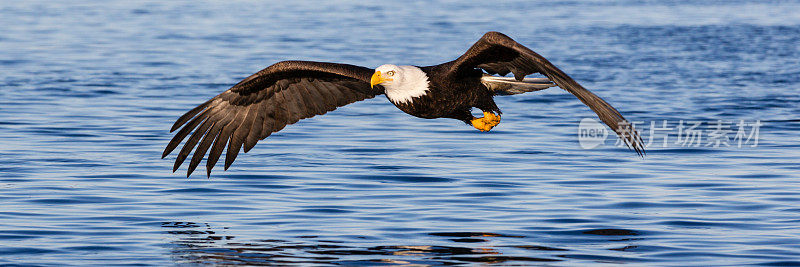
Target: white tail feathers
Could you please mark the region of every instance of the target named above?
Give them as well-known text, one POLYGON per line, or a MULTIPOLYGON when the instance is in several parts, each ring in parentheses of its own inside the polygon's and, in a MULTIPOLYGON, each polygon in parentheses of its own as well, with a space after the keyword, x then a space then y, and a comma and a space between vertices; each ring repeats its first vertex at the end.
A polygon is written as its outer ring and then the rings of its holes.
POLYGON ((556 85, 547 78, 524 78, 521 82, 512 77, 501 77, 489 75, 484 75, 481 79, 481 81, 486 87, 497 95, 511 95, 542 90, 556 85))

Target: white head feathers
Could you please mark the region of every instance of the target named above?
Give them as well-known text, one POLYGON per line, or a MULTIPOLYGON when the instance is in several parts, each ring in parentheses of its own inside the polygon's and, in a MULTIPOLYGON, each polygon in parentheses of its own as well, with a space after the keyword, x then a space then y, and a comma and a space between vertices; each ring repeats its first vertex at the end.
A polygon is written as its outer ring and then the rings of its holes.
POLYGON ((386 94, 389 100, 394 103, 406 103, 412 101, 413 98, 425 95, 429 89, 428 76, 420 68, 413 66, 401 66, 386 64, 379 67, 375 70, 380 72, 382 77, 387 79, 380 84, 385 88, 386 94))

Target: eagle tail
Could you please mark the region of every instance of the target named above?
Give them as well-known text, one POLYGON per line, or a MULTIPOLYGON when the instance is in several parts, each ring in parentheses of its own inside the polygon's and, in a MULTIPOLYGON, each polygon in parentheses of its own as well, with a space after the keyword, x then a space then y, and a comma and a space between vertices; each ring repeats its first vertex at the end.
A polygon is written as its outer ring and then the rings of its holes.
POLYGON ((495 95, 513 95, 542 90, 547 88, 557 86, 547 78, 526 78, 521 81, 516 80, 514 77, 501 77, 489 75, 484 75, 481 79, 481 81, 487 88, 495 93, 495 95))

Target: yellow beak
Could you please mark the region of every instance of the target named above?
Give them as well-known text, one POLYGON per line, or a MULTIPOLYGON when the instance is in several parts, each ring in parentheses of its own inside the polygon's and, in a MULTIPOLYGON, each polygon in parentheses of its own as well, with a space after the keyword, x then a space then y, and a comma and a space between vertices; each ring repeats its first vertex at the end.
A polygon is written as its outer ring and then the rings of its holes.
POLYGON ((380 84, 380 83, 384 82, 384 80, 382 76, 380 71, 377 71, 372 75, 370 85, 371 83, 371 88, 374 88, 374 85, 380 84))

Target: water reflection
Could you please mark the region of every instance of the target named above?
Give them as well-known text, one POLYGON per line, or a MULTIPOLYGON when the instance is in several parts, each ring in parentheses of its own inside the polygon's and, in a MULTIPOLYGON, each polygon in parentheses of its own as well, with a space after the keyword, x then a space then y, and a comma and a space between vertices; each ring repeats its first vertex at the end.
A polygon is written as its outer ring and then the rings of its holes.
MULTIPOLYGON (((499 248, 489 247, 437 246, 433 245, 393 245, 358 247, 350 246, 335 241, 317 240, 315 236, 301 236, 295 237, 301 242, 275 239, 256 240, 245 242, 236 241, 234 236, 220 235, 209 224, 189 222, 164 222, 161 226, 174 236, 172 252, 177 263, 208 264, 251 264, 256 265, 287 264, 331 264, 354 265, 445 265, 469 263, 538 262, 548 262, 561 261, 553 258, 503 255, 499 248)), ((502 237, 523 238, 519 236, 477 232, 454 232, 452 233, 430 233, 431 236, 456 237, 452 242, 484 242, 493 237, 502 237)), ((528 245, 515 246, 522 249, 546 251, 566 251, 565 249, 528 245)))
MULTIPOLYGON (((340 241, 322 240, 317 236, 295 236, 293 240, 271 239, 240 241, 233 236, 221 234, 207 223, 184 222, 165 222, 160 226, 173 236, 171 252, 176 263, 207 264, 242 264, 255 265, 318 264, 357 265, 447 265, 477 263, 523 264, 537 262, 555 262, 567 259, 580 259, 601 262, 631 262, 629 259, 596 255, 570 254, 568 249, 529 244, 523 245, 500 246, 480 245, 489 243, 499 238, 513 238, 525 242, 525 236, 483 232, 434 232, 426 235, 445 238, 455 245, 423 245, 419 244, 364 246, 346 244, 340 241), (472 243, 478 246, 459 246, 458 243, 472 243)), ((581 235, 598 235, 605 236, 638 235, 635 231, 620 229, 597 229, 575 233, 581 235)), ((615 251, 636 250, 636 244, 608 249, 615 251)))

